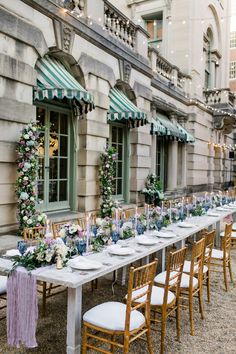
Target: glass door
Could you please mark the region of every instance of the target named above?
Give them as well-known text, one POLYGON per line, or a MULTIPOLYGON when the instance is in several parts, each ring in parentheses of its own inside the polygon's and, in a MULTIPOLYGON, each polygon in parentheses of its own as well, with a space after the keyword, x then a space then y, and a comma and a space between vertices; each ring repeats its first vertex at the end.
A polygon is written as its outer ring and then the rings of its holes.
POLYGON ((37 107, 37 119, 45 129, 41 136, 41 141, 39 149, 39 162, 38 185, 38 198, 41 205, 42 209, 46 211, 53 210, 65 209, 69 208, 69 202, 70 158, 70 116, 69 111, 63 110, 59 108, 37 107))

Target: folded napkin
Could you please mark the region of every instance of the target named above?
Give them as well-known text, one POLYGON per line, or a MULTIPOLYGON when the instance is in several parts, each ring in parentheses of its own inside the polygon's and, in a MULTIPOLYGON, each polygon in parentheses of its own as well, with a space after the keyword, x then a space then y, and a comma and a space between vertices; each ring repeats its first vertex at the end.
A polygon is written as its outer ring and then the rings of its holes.
POLYGON ((40 268, 35 270, 30 273, 22 267, 18 267, 8 278, 7 285, 7 332, 8 344, 12 346, 20 347, 20 343, 29 348, 37 347, 36 334, 36 329, 38 317, 38 305, 37 292, 36 275, 40 270, 40 268))

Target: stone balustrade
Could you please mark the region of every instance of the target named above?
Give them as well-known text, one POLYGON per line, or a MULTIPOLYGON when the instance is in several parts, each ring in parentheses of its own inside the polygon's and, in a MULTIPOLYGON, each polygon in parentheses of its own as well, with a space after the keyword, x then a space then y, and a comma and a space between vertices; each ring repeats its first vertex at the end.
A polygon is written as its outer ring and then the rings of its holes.
POLYGON ((104 0, 104 17, 105 15, 104 24, 105 28, 109 31, 109 33, 126 45, 131 49, 135 49, 136 47, 137 26, 131 21, 121 12, 115 7, 106 0, 104 0))
POLYGON ((179 68, 172 64, 163 57, 160 54, 157 50, 153 48, 149 48, 149 57, 151 62, 151 66, 154 73, 167 83, 169 87, 174 86, 172 87, 176 87, 179 89, 186 95, 190 93, 191 78, 190 76, 185 74, 179 70, 179 68))
POLYGON ((72 11, 77 14, 83 14, 85 7, 85 0, 56 0, 57 3, 61 6, 70 11, 72 11))
POLYGON ((236 103, 236 99, 233 93, 227 88, 222 88, 224 89, 217 89, 205 90, 203 93, 205 100, 206 104, 211 105, 227 104, 233 107, 234 107, 236 103))

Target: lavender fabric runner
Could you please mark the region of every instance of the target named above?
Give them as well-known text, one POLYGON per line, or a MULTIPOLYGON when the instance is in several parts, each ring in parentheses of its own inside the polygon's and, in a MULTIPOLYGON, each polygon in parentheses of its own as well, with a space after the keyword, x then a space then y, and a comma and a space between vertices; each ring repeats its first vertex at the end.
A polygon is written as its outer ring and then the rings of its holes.
POLYGON ((21 343, 22 344, 29 348, 37 347, 36 335, 36 331, 38 316, 38 304, 37 291, 36 274, 40 272, 40 268, 33 271, 29 274, 25 268, 18 267, 16 271, 11 274, 8 278, 7 285, 7 332, 8 344, 19 348, 21 343))

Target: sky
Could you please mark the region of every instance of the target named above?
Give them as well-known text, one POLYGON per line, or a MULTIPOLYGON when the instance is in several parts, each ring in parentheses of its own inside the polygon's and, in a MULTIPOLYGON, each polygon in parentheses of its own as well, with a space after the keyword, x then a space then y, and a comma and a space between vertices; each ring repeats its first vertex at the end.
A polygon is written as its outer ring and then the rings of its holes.
POLYGON ((231 31, 236 31, 236 0, 231 0, 231 17, 232 15, 231 20, 231 31))

